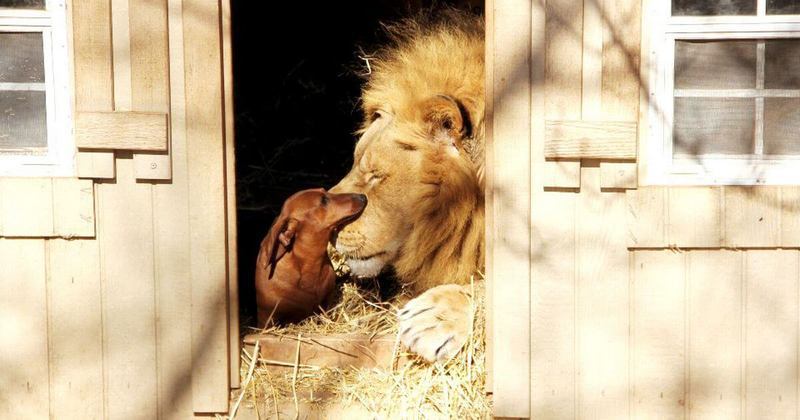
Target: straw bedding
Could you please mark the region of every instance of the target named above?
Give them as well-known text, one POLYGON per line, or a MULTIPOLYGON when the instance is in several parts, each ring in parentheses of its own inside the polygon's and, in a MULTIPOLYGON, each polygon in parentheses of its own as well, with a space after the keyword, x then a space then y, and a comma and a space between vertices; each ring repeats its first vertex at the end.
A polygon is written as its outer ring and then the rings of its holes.
MULTIPOLYGON (((304 407, 320 407, 330 404, 358 407, 374 418, 490 418, 491 400, 485 393, 485 337, 484 282, 478 277, 471 282, 474 320, 471 338, 460 352, 450 361, 431 364, 406 353, 396 343, 390 369, 341 368, 328 366, 309 366, 299 364, 299 352, 294 364, 278 363, 260 358, 255 361, 246 349, 242 355, 242 395, 236 396, 241 398, 242 405, 256 408, 262 418, 303 416, 304 407), (287 367, 282 369, 274 369, 275 364, 287 367)), ((366 337, 397 336, 396 310, 409 298, 401 294, 382 303, 374 286, 343 283, 340 288, 341 298, 336 306, 299 324, 280 327, 271 326, 259 332, 297 339, 307 343, 303 336, 332 334, 357 333, 366 337)))

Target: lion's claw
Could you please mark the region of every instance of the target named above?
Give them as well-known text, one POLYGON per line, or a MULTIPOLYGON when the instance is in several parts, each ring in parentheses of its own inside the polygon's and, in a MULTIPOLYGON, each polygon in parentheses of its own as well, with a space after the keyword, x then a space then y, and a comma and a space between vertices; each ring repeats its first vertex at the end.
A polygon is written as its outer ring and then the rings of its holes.
POLYGON ((472 312, 469 297, 461 285, 441 285, 428 290, 416 298, 408 302, 398 313, 399 321, 400 341, 413 352, 429 361, 446 360, 458 353, 465 343, 470 333, 472 312))

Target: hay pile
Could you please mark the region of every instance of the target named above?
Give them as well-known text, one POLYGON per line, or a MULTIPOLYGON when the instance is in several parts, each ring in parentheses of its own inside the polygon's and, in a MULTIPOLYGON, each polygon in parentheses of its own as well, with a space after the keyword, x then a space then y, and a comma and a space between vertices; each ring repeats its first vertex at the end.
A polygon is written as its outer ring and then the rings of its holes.
MULTIPOLYGON (((446 362, 431 364, 406 353, 396 343, 391 369, 366 369, 300 365, 299 360, 283 369, 274 369, 275 363, 261 358, 255 361, 245 349, 242 356, 242 405, 256 408, 261 418, 294 418, 299 410, 300 417, 311 407, 321 408, 326 405, 356 406, 377 418, 490 418, 491 402, 485 391, 485 318, 483 281, 472 282, 473 333, 465 347, 452 359, 446 362)), ((408 298, 401 295, 386 302, 380 302, 376 291, 368 287, 346 283, 341 286, 340 304, 325 313, 310 318, 300 324, 280 328, 268 327, 262 332, 305 341, 302 336, 329 334, 360 333, 371 338, 389 335, 394 338, 397 334, 396 311, 408 298)))

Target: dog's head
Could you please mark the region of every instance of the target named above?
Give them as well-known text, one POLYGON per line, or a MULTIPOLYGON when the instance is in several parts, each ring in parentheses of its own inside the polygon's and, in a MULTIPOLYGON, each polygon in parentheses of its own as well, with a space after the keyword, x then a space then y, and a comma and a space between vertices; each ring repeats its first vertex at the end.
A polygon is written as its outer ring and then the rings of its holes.
POLYGON ((364 210, 367 204, 366 196, 359 194, 331 194, 322 189, 311 189, 301 191, 293 195, 286 200, 279 215, 261 244, 259 259, 262 263, 264 268, 271 267, 269 278, 273 274, 275 264, 288 252, 295 246, 300 246, 315 253, 324 254, 328 243, 339 230, 359 217, 364 210))

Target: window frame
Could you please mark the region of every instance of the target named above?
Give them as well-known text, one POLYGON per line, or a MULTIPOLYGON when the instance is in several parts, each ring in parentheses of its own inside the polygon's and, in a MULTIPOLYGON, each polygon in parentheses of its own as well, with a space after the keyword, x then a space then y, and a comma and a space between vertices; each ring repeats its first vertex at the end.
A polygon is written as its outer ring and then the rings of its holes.
MULTIPOLYGON (((673 157, 673 113, 675 94, 674 84, 675 40, 727 40, 746 39, 761 40, 795 38, 800 39, 800 15, 764 15, 766 8, 766 0, 757 0, 757 16, 671 16, 671 1, 655 2, 651 11, 651 41, 648 51, 650 64, 648 79, 650 90, 647 113, 648 132, 645 148, 647 163, 642 185, 800 185, 800 155, 760 157, 756 155, 737 155, 707 154, 685 158, 673 157)), ((758 121, 760 109, 757 105, 754 118, 758 121)), ((757 60, 757 65, 763 66, 763 60, 757 60)), ((763 121, 763 105, 760 112, 763 121)), ((737 97, 733 94, 725 97, 737 97)))
POLYGON ((47 152, 40 155, 0 154, 0 177, 75 177, 75 143, 73 133, 72 99, 71 92, 71 76, 72 65, 68 48, 68 26, 66 0, 46 0, 45 10, 0 8, 0 33, 9 32, 33 32, 42 34, 46 106, 46 126, 47 152))

